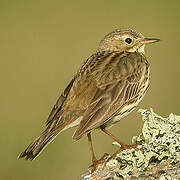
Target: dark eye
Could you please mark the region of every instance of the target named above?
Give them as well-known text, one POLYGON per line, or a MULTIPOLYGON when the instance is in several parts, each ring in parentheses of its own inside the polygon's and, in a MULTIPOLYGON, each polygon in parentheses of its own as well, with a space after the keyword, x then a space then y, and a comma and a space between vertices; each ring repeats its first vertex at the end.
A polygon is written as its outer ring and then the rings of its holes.
POLYGON ((132 39, 130 38, 126 38, 125 41, 126 43, 130 44, 132 41, 132 39))

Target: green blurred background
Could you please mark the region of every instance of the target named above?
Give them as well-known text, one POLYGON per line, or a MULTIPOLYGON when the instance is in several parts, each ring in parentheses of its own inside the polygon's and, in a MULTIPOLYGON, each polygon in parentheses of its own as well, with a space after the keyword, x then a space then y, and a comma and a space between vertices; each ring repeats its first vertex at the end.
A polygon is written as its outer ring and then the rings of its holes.
MULTIPOLYGON (((162 39, 160 43, 149 45, 146 49, 146 55, 151 64, 151 84, 149 90, 139 108, 152 108, 162 116, 166 116, 172 112, 180 114, 179 106, 180 76, 180 0, 175 0, 167 1, 161 0, 141 1, 143 0, 133 1, 112 0, 110 1, 100 0, 96 1, 54 0, 50 1, 44 0, 33 0, 29 1, 17 0, 0 0, 0 110, 0 179, 5 180, 49 180, 62 179, 67 180, 78 179, 91 163, 91 158, 87 139, 83 138, 77 142, 73 142, 71 137, 73 133, 74 129, 67 130, 57 137, 55 141, 33 162, 17 159, 18 154, 33 140, 38 136, 45 126, 44 124, 50 111, 56 100, 71 79, 83 60, 89 57, 96 49, 99 42, 108 32, 121 27, 126 27, 134 29, 140 32, 147 37, 154 37, 162 39)), ((133 135, 137 135, 141 130, 143 124, 136 110, 110 130, 124 142, 130 143, 133 135)), ((111 146, 112 140, 98 131, 94 131, 93 136, 96 155, 100 158, 105 152, 112 153, 118 148, 111 146)))

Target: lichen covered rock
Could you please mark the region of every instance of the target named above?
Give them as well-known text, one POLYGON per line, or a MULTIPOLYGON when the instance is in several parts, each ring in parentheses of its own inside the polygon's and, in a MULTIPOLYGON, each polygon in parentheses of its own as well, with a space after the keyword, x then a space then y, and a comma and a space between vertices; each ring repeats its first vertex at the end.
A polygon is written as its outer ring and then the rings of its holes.
MULTIPOLYGON (((139 112, 142 116, 142 120, 144 121, 143 129, 141 134, 132 138, 133 143, 139 142, 141 141, 143 143, 134 149, 128 149, 124 150, 117 154, 115 158, 109 158, 102 164, 98 165, 95 171, 91 172, 91 171, 82 176, 82 179, 90 180, 94 180, 128 179, 149 179, 147 180, 156 179, 164 179, 165 177, 169 179, 180 179, 180 116, 175 115, 171 113, 168 118, 164 118, 154 113, 151 108, 151 111, 141 109, 139 112)), ((118 145, 120 144, 114 143, 118 145)))

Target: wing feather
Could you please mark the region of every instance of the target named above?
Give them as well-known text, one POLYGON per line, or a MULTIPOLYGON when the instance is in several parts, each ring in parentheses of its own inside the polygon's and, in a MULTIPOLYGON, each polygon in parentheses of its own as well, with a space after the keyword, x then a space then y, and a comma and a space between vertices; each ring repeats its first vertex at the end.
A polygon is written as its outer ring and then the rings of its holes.
POLYGON ((51 111, 50 115, 49 116, 47 121, 46 122, 47 127, 54 119, 54 118, 59 111, 60 111, 62 106, 66 99, 73 85, 75 78, 73 78, 64 91, 58 99, 56 103, 51 111))
MULTIPOLYGON (((123 76, 120 74, 119 78, 118 78, 114 81, 109 82, 105 81, 104 86, 101 83, 100 85, 96 87, 96 92, 90 104, 84 114, 79 126, 78 127, 73 136, 73 139, 76 140, 80 139, 83 135, 87 133, 93 129, 97 128, 105 123, 116 114, 121 111, 124 107, 125 105, 129 105, 135 101, 139 97, 139 93, 143 92, 142 91, 144 78, 141 77, 145 77, 146 69, 147 71, 147 66, 144 58, 144 62, 142 62, 143 60, 143 56, 138 57, 134 59, 135 60, 131 63, 131 58, 129 57, 126 59, 124 56, 124 62, 122 57, 120 60, 122 64, 119 65, 121 69, 124 63, 125 69, 123 72, 123 76), (131 64, 138 64, 138 66, 132 66, 131 64), (129 60, 128 63, 128 67, 126 61, 127 60, 129 60), (125 74, 127 75, 125 79, 125 74), (138 62, 139 60, 141 63, 138 62), (128 72, 131 71, 131 73, 128 72)), ((110 76, 114 75, 114 72, 112 71, 110 76)), ((117 73, 115 75, 117 78, 117 73)), ((114 79, 109 77, 108 77, 110 79, 114 79)))

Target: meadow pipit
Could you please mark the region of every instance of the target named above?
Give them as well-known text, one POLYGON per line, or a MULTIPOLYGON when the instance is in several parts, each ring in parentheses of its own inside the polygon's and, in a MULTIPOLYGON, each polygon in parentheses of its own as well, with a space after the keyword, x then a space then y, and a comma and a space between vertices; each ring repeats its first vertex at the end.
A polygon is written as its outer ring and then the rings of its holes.
POLYGON ((122 149, 129 147, 122 143, 107 130, 107 128, 120 121, 120 119, 130 113, 138 104, 141 101, 145 94, 149 85, 150 68, 147 60, 144 54, 144 46, 151 43, 158 42, 160 39, 150 38, 146 38, 141 34, 129 29, 119 29, 106 35, 99 45, 96 52, 85 61, 74 77, 59 98, 53 108, 46 123, 46 129, 34 142, 27 147, 25 151, 21 153, 19 157, 33 160, 58 134, 67 129, 76 126, 78 126, 73 136, 74 141, 80 139, 83 135, 87 135, 90 143, 93 165, 98 162, 94 154, 91 138, 91 131, 95 129, 100 129, 120 144, 122 149))

